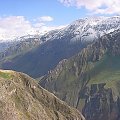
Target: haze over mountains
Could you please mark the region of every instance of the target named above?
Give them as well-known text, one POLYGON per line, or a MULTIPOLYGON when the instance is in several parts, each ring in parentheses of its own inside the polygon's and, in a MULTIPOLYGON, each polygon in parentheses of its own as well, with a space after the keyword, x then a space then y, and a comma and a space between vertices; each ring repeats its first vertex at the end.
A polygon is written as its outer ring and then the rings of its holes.
MULTIPOLYGON (((34 42, 32 44, 32 41, 28 47, 24 46, 20 43, 17 44, 13 47, 9 48, 4 52, 0 54, 1 57, 1 68, 6 69, 11 69, 24 72, 34 77, 39 77, 45 74, 56 66, 61 60, 66 59, 76 54, 89 44, 90 44, 99 38, 103 35, 120 28, 120 19, 119 15, 114 17, 107 17, 89 18, 81 19, 76 21, 72 23, 66 27, 60 30, 54 30, 47 33, 39 38, 40 42, 39 44, 39 40, 34 46, 34 42), (30 48, 31 48, 31 46, 34 48, 27 52, 25 51, 30 48), (19 49, 22 48, 22 51, 19 49), (4 59, 3 61, 2 59, 3 57, 4 59), (43 68, 42 70, 40 69, 43 68)), ((34 41, 34 37, 33 40, 34 41)))

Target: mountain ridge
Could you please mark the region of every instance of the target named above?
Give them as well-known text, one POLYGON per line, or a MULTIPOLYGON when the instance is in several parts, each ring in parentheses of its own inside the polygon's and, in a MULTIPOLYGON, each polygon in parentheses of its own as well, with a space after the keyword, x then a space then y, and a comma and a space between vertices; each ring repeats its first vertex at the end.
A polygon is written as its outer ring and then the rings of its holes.
POLYGON ((118 16, 115 17, 111 17, 91 18, 81 19, 74 22, 69 25, 63 29, 59 30, 55 30, 51 31, 40 37, 40 41, 44 41, 44 43, 37 46, 33 46, 33 49, 32 49, 24 54, 22 54, 22 53, 12 57, 13 58, 6 58, 6 60, 1 61, 1 68, 4 69, 11 69, 24 72, 30 75, 35 78, 45 75, 49 71, 53 69, 62 59, 67 59, 71 57, 81 51, 83 48, 92 43, 98 39, 103 35, 115 30, 116 29, 120 28, 119 22, 120 24, 120 17, 118 16), (44 69, 41 71, 40 67, 44 69), (35 58, 34 60, 32 59, 35 58))
MULTIPOLYGON (((86 89, 86 87, 90 86, 93 84, 98 84, 105 83, 107 89, 111 88, 112 90, 113 98, 115 103, 116 103, 116 99, 115 101, 116 95, 119 99, 120 96, 119 91, 120 91, 119 87, 120 77, 120 67, 119 63, 120 57, 120 40, 119 42, 120 36, 120 30, 116 30, 116 31, 110 33, 103 36, 96 41, 92 44, 89 45, 76 55, 67 60, 64 60, 59 63, 56 68, 47 75, 43 77, 40 81, 41 86, 42 86, 59 97, 61 99, 65 101, 70 105, 75 107, 81 111, 85 104, 85 100, 82 97, 86 89), (79 104, 83 104, 80 107, 79 104)), ((116 114, 119 116, 120 111, 115 110, 118 112, 116 114)), ((102 113, 97 116, 97 120, 99 118, 102 113)), ((85 109, 93 109, 89 107, 85 109)), ((108 110, 106 114, 110 114, 108 110)), ((106 93, 107 96, 110 93, 106 93)), ((110 99, 108 98, 104 98, 108 100, 110 99)), ((90 112, 86 113, 88 115, 89 113, 90 112)), ((89 120, 89 117, 86 119, 89 120)), ((105 117, 104 120, 106 120, 105 117)), ((116 120, 115 117, 114 120, 116 120)), ((117 109, 119 108, 114 108, 117 109)))

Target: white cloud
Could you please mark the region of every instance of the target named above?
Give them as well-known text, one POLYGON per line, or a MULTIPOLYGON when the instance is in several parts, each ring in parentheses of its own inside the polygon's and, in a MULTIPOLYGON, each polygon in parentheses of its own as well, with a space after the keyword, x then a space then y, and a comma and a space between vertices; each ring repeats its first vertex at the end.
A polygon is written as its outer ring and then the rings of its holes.
MULTIPOLYGON (((29 34, 36 34, 36 32, 38 32, 42 34, 46 32, 54 29, 58 29, 62 27, 60 26, 48 26, 42 21, 37 21, 35 22, 34 20, 34 23, 32 23, 29 21, 23 16, 11 16, 7 17, 3 17, 3 19, 1 16, 0 21, 0 41, 1 39, 6 40, 13 39, 17 37, 22 36, 29 34)), ((45 22, 45 19, 44 20, 45 22)), ((49 20, 50 22, 50 19, 49 20)))
POLYGON ((50 16, 43 16, 37 19, 42 22, 46 22, 53 21, 53 18, 50 16))
POLYGON ((61 29, 67 26, 67 25, 53 26, 48 26, 44 23, 39 22, 39 23, 34 24, 35 28, 35 29, 38 33, 39 30, 39 33, 43 34, 49 31, 57 29, 61 29))
POLYGON ((11 16, 9 17, 5 17, 0 19, 0 39, 11 39, 17 36, 25 35, 26 34, 31 32, 32 30, 33 32, 33 29, 29 21, 28 21, 22 16, 11 16))
POLYGON ((120 9, 119 4, 120 6, 120 0, 57 0, 59 1, 65 5, 68 6, 73 6, 79 8, 84 7, 91 12, 95 14, 100 14, 98 13, 103 14, 120 14, 120 9))

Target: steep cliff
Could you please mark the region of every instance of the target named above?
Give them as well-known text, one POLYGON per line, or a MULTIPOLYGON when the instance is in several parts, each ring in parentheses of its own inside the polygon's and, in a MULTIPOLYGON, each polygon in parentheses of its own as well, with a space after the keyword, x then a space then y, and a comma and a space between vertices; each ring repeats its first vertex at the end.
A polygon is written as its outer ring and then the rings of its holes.
POLYGON ((87 120, 102 120, 100 119, 105 120, 119 120, 120 118, 120 98, 118 97, 117 96, 114 100, 113 93, 113 92, 111 88, 105 88, 106 83, 102 83, 98 84, 93 84, 89 87, 87 87, 84 89, 84 93, 80 96, 85 99, 85 106, 84 106, 82 111, 86 119, 87 120))

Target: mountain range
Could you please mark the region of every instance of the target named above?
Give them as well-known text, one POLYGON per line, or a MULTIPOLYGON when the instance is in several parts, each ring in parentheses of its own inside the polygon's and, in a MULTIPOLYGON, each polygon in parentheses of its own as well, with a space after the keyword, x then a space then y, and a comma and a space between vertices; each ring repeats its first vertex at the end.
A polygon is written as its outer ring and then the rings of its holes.
POLYGON ((18 43, 15 47, 8 48, 5 52, 2 52, 0 63, 1 68, 4 69, 11 69, 24 72, 35 78, 37 78, 46 74, 51 70, 55 68, 55 67, 61 60, 70 58, 71 57, 81 51, 83 48, 97 40, 102 36, 115 30, 120 28, 120 19, 119 15, 114 17, 101 17, 80 19, 75 21, 66 27, 62 29, 58 30, 54 30, 47 33, 39 37, 39 39, 37 42, 37 44, 33 42, 35 38, 31 38, 32 42, 29 43, 30 40, 27 41, 27 45, 23 42, 18 43), (33 47, 32 48, 32 49, 29 48, 33 47))
POLYGON ((60 30, 54 30, 47 33, 42 36, 40 36, 36 43, 34 38, 30 39, 33 42, 29 42, 29 39, 19 42, 15 46, 16 49, 14 51, 13 47, 7 49, 1 53, 4 55, 5 52, 9 51, 9 54, 5 54, 5 56, 2 56, 0 60, 0 68, 5 69, 10 69, 27 73, 29 75, 37 79, 40 85, 44 88, 51 92, 55 95, 62 100, 66 102, 71 106, 77 108, 84 115, 86 120, 120 120, 120 58, 120 19, 119 15, 114 17, 106 17, 90 18, 80 19, 72 23, 66 27, 60 30), (22 48, 19 52, 18 48, 22 48), (23 45, 25 44, 27 40, 27 44, 23 45), (13 50, 11 53, 11 48, 13 50))
POLYGON ((102 120, 100 119, 107 120, 111 120, 110 117, 113 120, 119 120, 120 112, 119 108, 120 100, 119 102, 120 94, 120 85, 120 52, 120 30, 116 30, 116 31, 110 33, 102 36, 96 41, 89 45, 76 55, 66 60, 66 59, 60 62, 54 70, 50 71, 50 73, 42 78, 40 80, 39 84, 45 88, 52 92, 61 99, 65 101, 70 105, 75 107, 81 111, 82 111, 85 116, 86 120, 102 120))

